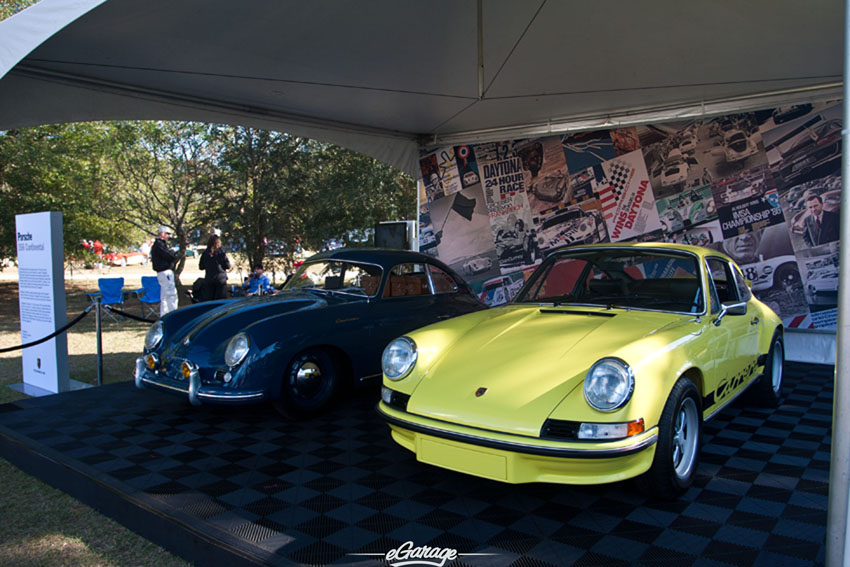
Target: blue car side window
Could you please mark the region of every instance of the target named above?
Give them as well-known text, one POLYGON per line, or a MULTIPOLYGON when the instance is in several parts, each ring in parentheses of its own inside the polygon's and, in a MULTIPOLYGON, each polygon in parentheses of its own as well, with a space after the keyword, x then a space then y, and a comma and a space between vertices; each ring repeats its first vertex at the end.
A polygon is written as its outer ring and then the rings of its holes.
POLYGON ((433 288, 435 294, 455 293, 458 291, 459 287, 457 283, 451 276, 441 269, 433 265, 429 265, 429 270, 433 288))
POLYGON ((383 298, 389 298, 423 296, 431 295, 431 288, 428 275, 425 264, 417 263, 406 263, 397 265, 393 267, 388 276, 388 280, 384 289, 383 298))

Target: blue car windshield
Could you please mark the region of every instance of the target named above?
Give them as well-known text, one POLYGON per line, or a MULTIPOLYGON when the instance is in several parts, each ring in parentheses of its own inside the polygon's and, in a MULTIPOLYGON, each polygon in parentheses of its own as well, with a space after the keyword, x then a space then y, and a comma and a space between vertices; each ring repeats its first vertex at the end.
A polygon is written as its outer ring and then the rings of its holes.
POLYGON ((593 305, 691 313, 700 313, 705 310, 697 258, 690 254, 664 250, 600 248, 571 250, 553 254, 539 267, 517 298, 516 302, 593 305))
POLYGON ((286 290, 312 289, 360 295, 374 297, 379 289, 383 271, 379 266, 349 262, 324 260, 324 261, 308 262, 301 266, 285 286, 286 290))

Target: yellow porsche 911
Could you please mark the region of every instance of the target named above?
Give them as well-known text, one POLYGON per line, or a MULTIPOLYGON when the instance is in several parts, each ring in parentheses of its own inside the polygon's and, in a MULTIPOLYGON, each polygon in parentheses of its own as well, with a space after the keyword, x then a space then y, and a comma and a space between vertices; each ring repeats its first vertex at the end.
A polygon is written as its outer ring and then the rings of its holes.
POLYGON ((534 273, 512 304, 459 317, 420 329, 389 343, 383 354, 384 383, 379 411, 391 427, 393 439, 426 463, 464 473, 510 483, 537 482, 600 484, 636 477, 644 489, 660 497, 674 498, 692 484, 699 459, 702 424, 752 385, 755 402, 772 407, 779 403, 784 364, 783 331, 778 315, 753 296, 739 268, 727 255, 694 246, 647 243, 594 245, 564 248, 552 253, 534 273))

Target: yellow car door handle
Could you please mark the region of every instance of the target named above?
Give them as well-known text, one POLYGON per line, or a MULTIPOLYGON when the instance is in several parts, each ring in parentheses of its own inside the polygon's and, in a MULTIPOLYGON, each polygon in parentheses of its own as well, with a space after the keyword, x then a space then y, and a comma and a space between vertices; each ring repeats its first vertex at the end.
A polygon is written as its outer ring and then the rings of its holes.
POLYGON ((750 324, 752 325, 756 325, 759 323, 759 319, 760 318, 756 317, 752 319, 750 324))

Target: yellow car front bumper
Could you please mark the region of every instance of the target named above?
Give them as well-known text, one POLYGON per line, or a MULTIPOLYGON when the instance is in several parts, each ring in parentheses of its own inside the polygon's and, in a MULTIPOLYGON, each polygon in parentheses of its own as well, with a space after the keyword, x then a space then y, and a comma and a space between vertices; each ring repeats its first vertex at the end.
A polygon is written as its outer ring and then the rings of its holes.
POLYGON ((480 430, 433 420, 394 409, 381 402, 377 409, 391 427, 393 440, 414 453, 419 461, 458 472, 509 483, 543 482, 569 484, 601 484, 619 481, 640 475, 648 470, 653 460, 657 438, 657 427, 628 439, 608 442, 560 442, 480 430))

